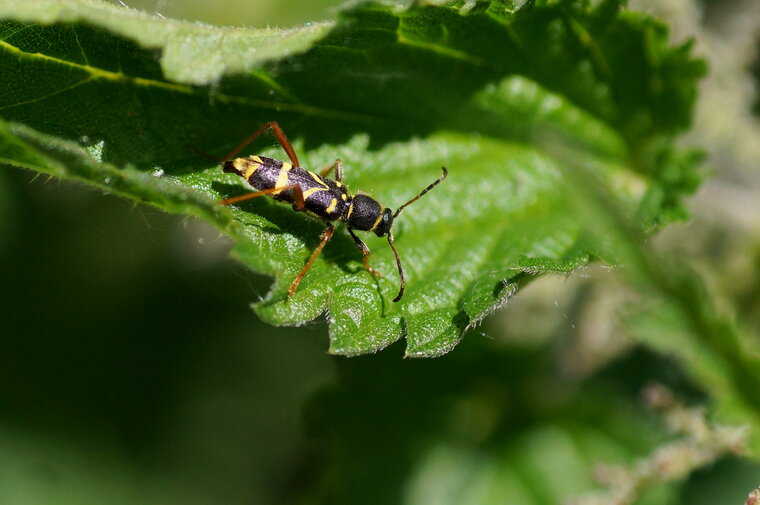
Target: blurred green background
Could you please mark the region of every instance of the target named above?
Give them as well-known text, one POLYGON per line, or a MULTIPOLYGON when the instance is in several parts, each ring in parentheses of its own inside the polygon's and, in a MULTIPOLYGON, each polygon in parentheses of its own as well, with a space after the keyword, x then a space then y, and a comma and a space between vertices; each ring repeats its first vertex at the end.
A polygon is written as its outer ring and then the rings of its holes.
MULTIPOLYGON (((403 360, 400 344, 373 356, 347 359, 328 356, 326 324, 321 320, 301 328, 274 328, 261 324, 247 305, 266 292, 269 280, 255 276, 227 257, 228 241, 196 221, 169 215, 78 186, 15 169, 0 172, 0 255, 2 278, 0 383, 0 505, 113 503, 254 504, 263 503, 560 504, 593 486, 592 468, 596 461, 630 463, 670 439, 661 419, 644 406, 640 391, 653 380, 669 386, 688 402, 705 401, 680 372, 678 363, 633 345, 615 322, 627 290, 616 274, 600 268, 570 277, 547 278, 533 283, 447 356, 433 360, 403 360)), ((687 142, 709 150, 714 176, 692 202, 693 221, 668 228, 657 240, 659 249, 692 259, 723 302, 756 332, 760 327, 758 284, 760 259, 758 122, 752 112, 760 32, 760 10, 750 2, 705 3, 639 1, 633 7, 651 9, 673 22, 675 41, 696 35, 699 53, 709 58, 713 73, 704 83, 695 128, 687 142)), ((249 26, 282 26, 333 18, 335 1, 160 1, 128 2, 129 6, 183 19, 249 26)), ((760 481, 760 467, 746 460, 725 457, 671 485, 651 485, 635 503, 739 504, 760 481)))

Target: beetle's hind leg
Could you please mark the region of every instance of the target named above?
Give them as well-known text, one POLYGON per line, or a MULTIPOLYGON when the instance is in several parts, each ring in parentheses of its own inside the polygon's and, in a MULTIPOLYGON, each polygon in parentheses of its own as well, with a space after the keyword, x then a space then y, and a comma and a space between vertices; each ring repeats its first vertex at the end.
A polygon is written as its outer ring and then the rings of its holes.
POLYGON ((223 200, 218 203, 222 205, 227 205, 238 202, 288 190, 293 190, 293 204, 294 210, 299 211, 303 210, 305 203, 303 192, 300 186, 294 183, 293 185, 271 188, 255 192, 245 194, 223 200))
POLYGON ((290 142, 282 129, 278 123, 274 121, 270 121, 263 125, 224 156, 221 162, 224 162, 229 160, 236 156, 240 151, 253 141, 267 129, 269 129, 273 132, 276 139, 288 156, 291 162, 295 166, 300 166, 295 152, 290 142))

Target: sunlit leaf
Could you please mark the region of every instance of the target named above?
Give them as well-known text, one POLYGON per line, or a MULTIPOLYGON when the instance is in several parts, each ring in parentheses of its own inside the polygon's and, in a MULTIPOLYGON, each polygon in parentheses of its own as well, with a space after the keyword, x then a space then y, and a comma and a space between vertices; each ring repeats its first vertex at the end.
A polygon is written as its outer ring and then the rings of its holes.
MULTIPOLYGON (((210 27, 165 20, 82 0, 73 4, 8 2, 0 11, 7 21, 0 25, 0 114, 8 123, 2 127, 1 161, 76 180, 178 213, 192 214, 218 227, 237 241, 232 253, 254 271, 275 276, 272 291, 254 306, 259 316, 274 324, 300 325, 327 311, 333 353, 354 354, 376 351, 405 336, 409 356, 437 356, 453 348, 465 332, 498 307, 534 276, 549 271, 568 272, 593 259, 617 262, 603 238, 594 233, 594 220, 578 217, 565 153, 597 175, 600 187, 646 228, 683 215, 680 199, 698 185, 697 158, 674 149, 671 137, 687 126, 702 63, 691 58, 689 46, 668 47, 666 27, 644 15, 623 11, 619 1, 588 2, 458 2, 442 5, 417 3, 402 9, 379 3, 360 3, 343 11, 336 23, 284 32, 210 27), (363 190, 394 209, 438 177, 441 165, 449 168, 450 178, 404 212, 395 225, 396 242, 407 273, 407 291, 400 303, 392 304, 399 282, 390 250, 382 238, 367 237, 373 265, 385 275, 375 279, 364 268, 348 234, 340 230, 290 299, 286 290, 318 242, 323 225, 268 199, 253 200, 228 209, 214 202, 247 190, 240 179, 222 173, 217 165, 193 155, 190 146, 220 157, 260 124, 277 119, 294 142, 302 165, 315 170, 340 157, 345 165, 345 182, 354 191, 363 190)), ((285 157, 262 141, 242 152, 285 157)))

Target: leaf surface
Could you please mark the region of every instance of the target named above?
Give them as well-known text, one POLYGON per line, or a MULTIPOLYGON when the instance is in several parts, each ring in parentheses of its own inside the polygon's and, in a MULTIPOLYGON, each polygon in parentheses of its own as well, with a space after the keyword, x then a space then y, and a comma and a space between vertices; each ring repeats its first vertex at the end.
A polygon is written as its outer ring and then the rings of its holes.
MULTIPOLYGON (((234 255, 254 271, 275 276, 272 291, 254 306, 259 316, 274 324, 300 325, 328 311, 332 353, 355 354, 376 351, 405 336, 409 356, 437 356, 453 348, 464 334, 537 274, 554 271, 569 272, 595 258, 617 262, 590 219, 578 219, 566 156, 595 174, 600 188, 647 228, 683 215, 680 199, 699 184, 696 159, 673 150, 672 137, 689 123, 696 81, 703 71, 702 63, 691 58, 688 46, 668 47, 666 27, 645 16, 622 10, 618 2, 529 2, 521 6, 499 1, 440 5, 416 4, 403 9, 377 3, 362 3, 344 10, 336 23, 279 32, 198 26, 150 18, 82 0, 55 12, 10 2, 0 12, 7 20, 0 27, 0 113, 3 119, 0 156, 4 162, 74 179, 175 212, 196 215, 235 239, 234 255), (407 275, 407 292, 399 304, 390 302, 399 288, 393 257, 384 239, 365 236, 381 279, 367 273, 348 234, 339 230, 291 299, 286 290, 316 245, 323 225, 268 199, 251 200, 229 209, 214 202, 248 190, 240 179, 193 155, 188 146, 221 156, 262 123, 277 119, 294 142, 302 166, 316 170, 340 157, 345 165, 345 181, 352 191, 364 190, 390 208, 397 208, 439 176, 441 166, 449 167, 450 177, 400 216, 393 229, 407 275)), ((260 141, 241 152, 283 158, 284 154, 260 141)))

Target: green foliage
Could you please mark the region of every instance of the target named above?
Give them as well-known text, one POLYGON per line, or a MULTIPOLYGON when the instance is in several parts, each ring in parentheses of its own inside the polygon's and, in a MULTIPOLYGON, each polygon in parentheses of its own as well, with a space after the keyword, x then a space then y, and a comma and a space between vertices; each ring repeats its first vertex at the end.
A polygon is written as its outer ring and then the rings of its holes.
POLYGON ((637 287, 640 297, 636 304, 629 305, 624 320, 627 330, 639 341, 659 351, 678 358, 694 382, 712 395, 717 418, 722 422, 738 426, 748 426, 748 440, 736 449, 756 455, 760 453, 760 348, 733 319, 733 315, 720 310, 709 295, 702 279, 690 268, 679 261, 657 255, 644 241, 641 231, 610 200, 589 189, 595 180, 583 171, 576 171, 575 188, 584 202, 577 208, 580 214, 603 216, 598 221, 610 248, 615 251, 631 284, 637 287))
MULTIPOLYGON (((760 454, 760 355, 748 321, 757 323, 757 231, 737 233, 715 194, 692 205, 697 218, 682 229, 687 241, 651 244, 653 231, 687 215, 681 201, 701 183, 701 154, 678 147, 673 138, 689 126, 696 81, 704 70, 687 45, 669 47, 665 26, 614 1, 403 2, 404 9, 371 2, 344 8, 336 21, 284 30, 225 28, 173 21, 91 1, 7 1, 0 4, 0 160, 211 224, 234 241, 233 255, 252 271, 274 277, 272 289, 253 306, 263 321, 298 326, 327 310, 333 353, 358 354, 392 346, 382 354, 346 360, 324 355, 314 326, 272 330, 244 310, 253 293, 268 291, 268 282, 227 263, 199 269, 186 258, 224 240, 188 247, 185 228, 199 225, 143 206, 87 192, 69 183, 29 183, 30 175, 18 170, 0 172, 0 261, 6 295, 0 307, 4 352, 0 354, 0 501, 171 503, 391 503, 583 505, 616 502, 643 505, 740 503, 756 483, 757 463, 728 455, 760 454), (348 185, 395 207, 437 177, 445 164, 451 177, 403 214, 394 230, 410 283, 401 304, 389 302, 399 289, 394 263, 384 239, 366 238, 384 278, 369 277, 349 236, 340 229, 292 300, 285 300, 286 289, 313 249, 324 226, 266 198, 221 208, 216 201, 250 190, 241 181, 191 153, 190 146, 221 156, 264 121, 275 119, 285 126, 304 165, 315 170, 342 157, 348 185), (532 285, 451 354, 435 360, 401 360, 399 355, 438 356, 527 283, 532 285), (583 274, 531 282, 546 272, 571 273, 597 259, 615 269, 584 269, 583 274), (716 304, 705 285, 730 292, 716 304), (706 238, 705 216, 718 231, 706 238), (691 269, 707 249, 704 269, 691 269), (668 247, 690 250, 670 259, 668 247), (625 307, 622 323, 610 313, 625 307)), ((729 130, 751 132, 750 122, 731 123, 729 114, 702 113, 729 130)), ((262 140, 243 151, 283 158, 281 150, 262 140)), ((733 78, 717 66, 711 74, 721 80, 733 78)))
MULTIPOLYGON (((618 0, 595 3, 566 1, 452 3, 443 5, 416 3, 404 9, 369 2, 344 9, 337 22, 284 31, 219 28, 165 20, 92 2, 6 3, 0 13, 6 20, 0 27, 0 113, 3 119, 0 154, 2 161, 89 184, 173 212, 195 215, 235 239, 234 255, 253 270, 276 277, 270 293, 254 307, 263 320, 280 325, 300 325, 328 311, 332 353, 355 354, 376 351, 406 336, 408 356, 437 356, 453 348, 465 333, 538 273, 570 271, 594 258, 617 264, 619 255, 603 236, 595 210, 579 219, 576 184, 579 169, 594 173, 594 193, 604 194, 644 229, 684 215, 680 198, 693 191, 700 179, 695 155, 675 150, 671 138, 689 124, 696 83, 704 64, 691 58, 689 46, 669 47, 665 26, 643 15, 622 10, 618 0), (393 209, 437 177, 441 166, 448 166, 451 177, 403 214, 395 226, 397 245, 408 273, 407 292, 400 304, 390 302, 399 287, 392 256, 383 239, 368 238, 373 264, 385 275, 377 280, 361 268, 360 257, 347 234, 337 233, 291 299, 286 290, 317 242, 322 225, 269 200, 253 200, 227 210, 214 202, 246 190, 240 181, 190 153, 189 145, 220 156, 264 121, 278 120, 295 143, 302 165, 316 169, 342 157, 350 189, 365 190, 393 209)), ((246 150, 283 158, 280 152, 255 145, 246 150)))
MULTIPOLYGON (((610 377, 584 384, 580 395, 569 394, 578 385, 556 373, 542 355, 546 349, 512 349, 505 353, 493 348, 486 351, 466 343, 451 356, 410 366, 393 355, 340 362, 339 373, 343 379, 337 386, 315 397, 307 414, 307 422, 331 443, 332 465, 321 469, 320 503, 413 504, 420 503, 457 504, 461 503, 546 505, 567 503, 595 486, 588 468, 600 460, 609 463, 627 461, 663 441, 652 418, 635 408, 619 389, 616 400, 603 391, 618 382, 610 377), (537 396, 534 391, 540 382, 545 394, 537 396)), ((657 500, 643 502, 652 505, 666 505, 669 492, 657 500)))

